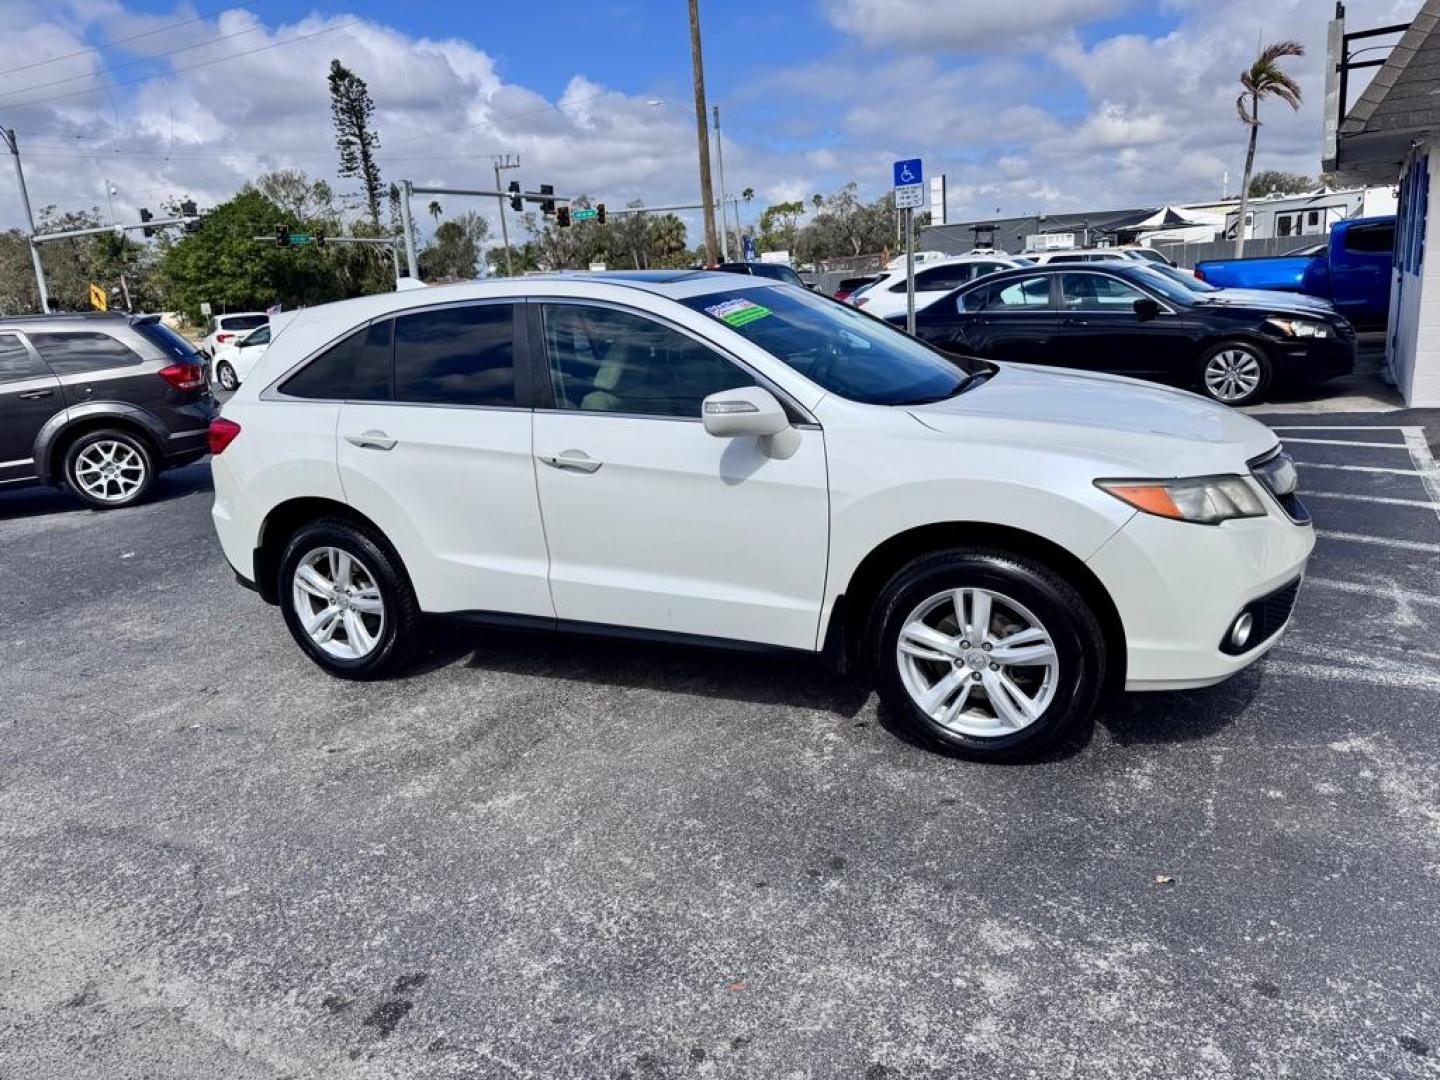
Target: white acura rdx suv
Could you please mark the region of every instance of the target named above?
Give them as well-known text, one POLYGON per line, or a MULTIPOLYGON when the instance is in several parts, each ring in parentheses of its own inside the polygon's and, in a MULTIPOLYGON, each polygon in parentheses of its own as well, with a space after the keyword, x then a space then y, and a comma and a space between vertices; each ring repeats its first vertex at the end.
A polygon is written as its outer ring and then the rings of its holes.
POLYGON ((951 359, 857 310, 791 286, 732 274, 680 271, 512 279, 374 296, 304 310, 286 325, 211 428, 217 534, 238 578, 280 608, 297 643, 317 664, 339 677, 370 678, 397 671, 418 653, 426 616, 810 654, 868 670, 886 707, 929 743, 984 760, 1039 753, 1088 719, 1104 686, 1149 690, 1201 687, 1227 678, 1267 651, 1285 628, 1314 539, 1289 459, 1264 425, 1189 393, 1113 377, 951 359))

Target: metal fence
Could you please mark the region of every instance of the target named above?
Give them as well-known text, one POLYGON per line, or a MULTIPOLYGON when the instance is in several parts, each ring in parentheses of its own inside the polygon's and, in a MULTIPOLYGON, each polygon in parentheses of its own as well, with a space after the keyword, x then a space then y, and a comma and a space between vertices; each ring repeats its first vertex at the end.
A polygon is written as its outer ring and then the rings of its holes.
MULTIPOLYGON (((1151 246, 1160 251, 1181 267, 1192 268, 1198 262, 1213 259, 1225 259, 1234 257, 1234 240, 1214 240, 1213 241, 1172 243, 1155 242, 1151 246)), ((1327 238, 1323 235, 1254 239, 1245 241, 1243 258, 1289 255, 1298 250, 1324 243, 1327 238)))

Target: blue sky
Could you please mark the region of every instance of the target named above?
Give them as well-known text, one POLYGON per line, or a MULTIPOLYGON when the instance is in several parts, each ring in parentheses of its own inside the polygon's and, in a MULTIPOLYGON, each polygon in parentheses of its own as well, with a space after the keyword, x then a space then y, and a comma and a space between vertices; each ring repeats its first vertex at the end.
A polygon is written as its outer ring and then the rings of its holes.
MULTIPOLYGON (((522 178, 613 201, 689 201, 697 190, 685 0, 550 1, 538 19, 516 4, 327 0, 302 8, 275 0, 196 8, 146 0, 0 0, 0 34, 31 67, 0 62, 0 122, 19 130, 37 204, 95 206, 99 175, 112 181, 124 212, 173 190, 215 202, 264 169, 295 166, 328 179, 334 170, 323 74, 336 55, 369 81, 377 106, 385 177, 475 186, 489 176, 489 154, 511 150, 525 162, 522 178), (109 42, 194 19, 126 45, 109 42)), ((1314 174, 1318 167, 1325 0, 701 0, 708 90, 723 112, 728 187, 756 189, 756 204, 829 192, 854 179, 867 197, 885 189, 893 157, 924 156, 928 172, 948 174, 952 216, 1152 205, 1212 198, 1238 183, 1245 133, 1234 117, 1235 77, 1263 38, 1297 37, 1310 52, 1293 66, 1308 99, 1300 113, 1271 107, 1262 130, 1260 165, 1314 174)), ((1417 0, 1350 0, 1351 27, 1397 21, 1413 15, 1417 0)), ((18 219, 12 185, 0 179, 0 227, 18 219)))

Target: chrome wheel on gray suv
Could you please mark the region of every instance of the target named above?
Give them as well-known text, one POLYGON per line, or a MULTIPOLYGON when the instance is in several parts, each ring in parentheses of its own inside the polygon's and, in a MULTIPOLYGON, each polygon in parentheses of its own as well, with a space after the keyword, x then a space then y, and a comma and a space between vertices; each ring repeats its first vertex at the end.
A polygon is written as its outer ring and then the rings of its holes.
POLYGON ((920 741, 978 760, 1009 761, 1032 757, 1069 737, 1089 717, 1105 680, 1106 638, 1089 603, 1066 577, 1038 560, 998 549, 953 549, 923 556, 900 568, 880 592, 869 617, 867 652, 878 693, 892 716, 920 741))
POLYGON ((75 494, 92 507, 106 509, 128 506, 142 497, 148 490, 153 479, 153 468, 149 450, 138 437, 119 430, 104 430, 83 435, 70 447, 65 460, 65 473, 68 484, 75 494))
POLYGON ((1249 404, 1259 399, 1270 381, 1270 365, 1267 357, 1256 347, 1241 342, 1227 342, 1219 345, 1207 352, 1202 362, 1201 381, 1204 392, 1214 400, 1233 406, 1249 404))

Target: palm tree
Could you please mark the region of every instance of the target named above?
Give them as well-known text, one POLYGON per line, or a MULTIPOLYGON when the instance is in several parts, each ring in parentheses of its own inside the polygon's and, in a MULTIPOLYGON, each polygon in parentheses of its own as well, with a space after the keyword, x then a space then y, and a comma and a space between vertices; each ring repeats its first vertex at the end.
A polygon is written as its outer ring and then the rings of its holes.
POLYGON ((443 212, 442 206, 438 201, 432 200, 428 206, 428 212, 432 218, 437 221, 443 212))
POLYGON ((1303 99, 1300 85, 1279 66, 1281 58, 1304 56, 1304 47, 1298 42, 1287 40, 1265 46, 1251 66, 1240 74, 1242 92, 1235 101, 1240 120, 1249 128, 1248 147, 1237 222, 1234 253, 1237 258, 1243 255, 1247 209, 1259 126, 1258 107, 1261 98, 1276 97, 1298 110, 1303 99))
POLYGON ((814 193, 811 197, 811 201, 817 213, 820 209, 824 200, 820 193, 814 193))

